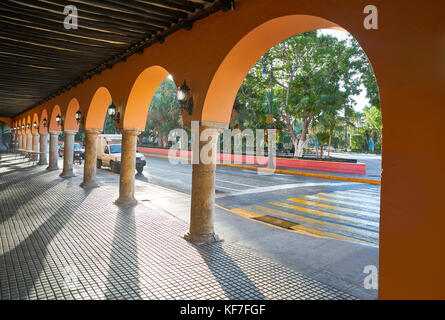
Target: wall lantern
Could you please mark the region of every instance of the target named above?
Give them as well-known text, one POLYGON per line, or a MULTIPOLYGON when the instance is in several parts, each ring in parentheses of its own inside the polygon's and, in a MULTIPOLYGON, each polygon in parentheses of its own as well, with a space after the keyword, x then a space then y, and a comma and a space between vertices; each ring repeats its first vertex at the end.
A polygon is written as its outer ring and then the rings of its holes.
POLYGON ((25 128, 23 124, 21 127, 23 131, 24 127, 25 128))
POLYGON ((38 129, 38 127, 37 122, 34 122, 33 125, 34 129, 38 129))
POLYGON ((113 104, 111 104, 108 109, 108 115, 117 123, 121 122, 120 121, 120 112, 117 112, 116 114, 116 106, 113 104))
POLYGON ((177 94, 177 98, 181 106, 182 110, 186 110, 189 114, 190 116, 193 112, 193 104, 194 106, 193 98, 190 94, 190 89, 187 85, 185 79, 183 84, 179 89, 177 94))
POLYGON ((47 126, 47 120, 45 117, 42 121, 42 123, 45 129, 47 126))
POLYGON ((76 120, 78 124, 81 122, 82 118, 82 113, 80 111, 80 110, 76 112, 75 117, 76 120))
POLYGON ((27 123, 27 126, 26 126, 28 130, 30 127, 30 123, 27 123))
POLYGON ((56 116, 56 121, 58 126, 63 126, 63 120, 61 116, 59 115, 56 116))

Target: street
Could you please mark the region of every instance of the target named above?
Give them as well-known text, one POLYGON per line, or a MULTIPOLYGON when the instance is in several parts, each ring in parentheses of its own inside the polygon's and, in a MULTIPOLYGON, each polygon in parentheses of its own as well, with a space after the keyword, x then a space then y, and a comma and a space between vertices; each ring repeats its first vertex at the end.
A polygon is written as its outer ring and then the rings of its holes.
MULTIPOLYGON (((222 166, 217 166, 216 181, 216 204, 215 225, 216 233, 226 241, 235 242, 291 267, 297 271, 365 299, 373 299, 377 297, 377 291, 363 289, 364 267, 368 265, 378 266, 378 257, 380 186, 374 185, 282 174, 260 175, 256 171, 222 166)), ((189 219, 192 165, 188 164, 173 165, 166 159, 147 156, 147 165, 142 176, 136 176, 136 196, 143 201, 152 201, 186 223, 189 219), (153 184, 149 191, 146 182, 153 184), (169 190, 176 190, 175 194, 171 196, 169 190), (161 187, 153 189, 155 185, 161 187)))

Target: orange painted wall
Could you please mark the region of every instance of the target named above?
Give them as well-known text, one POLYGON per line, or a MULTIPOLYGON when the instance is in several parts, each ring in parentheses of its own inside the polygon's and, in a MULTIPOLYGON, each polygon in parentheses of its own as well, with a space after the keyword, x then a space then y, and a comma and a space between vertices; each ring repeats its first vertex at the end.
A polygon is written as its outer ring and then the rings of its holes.
POLYGON ((0 117, 0 122, 6 123, 9 127, 13 127, 12 122, 13 124, 13 120, 11 118, 5 117, 0 117))
POLYGON ((440 1, 362 0, 239 0, 237 10, 224 13, 220 12, 196 23, 191 31, 182 30, 167 38, 164 44, 157 44, 149 48, 141 55, 136 55, 45 104, 14 119, 19 120, 46 109, 54 122, 53 109, 58 104, 65 115, 69 102, 76 97, 82 114, 87 115, 92 99, 98 88, 106 87, 116 106, 122 110, 124 119, 121 123, 137 124, 136 116, 145 119, 148 101, 140 101, 141 95, 135 93, 136 101, 128 101, 134 82, 143 71, 152 66, 160 66, 173 75, 178 86, 186 79, 192 91, 196 106, 192 117, 184 114, 184 119, 200 119, 224 122, 229 120, 232 99, 240 80, 261 52, 267 50, 271 43, 278 42, 291 31, 300 32, 323 26, 339 26, 351 32, 363 47, 373 66, 380 88, 384 126, 382 196, 381 207, 379 297, 385 299, 424 298, 445 299, 445 249, 445 211, 442 204, 442 182, 445 178, 445 150, 437 140, 442 134, 442 121, 445 117, 445 21, 440 1), (365 30, 363 26, 363 7, 373 3, 379 10, 379 30, 365 30), (311 19, 283 18, 292 15, 320 17, 311 19), (266 25, 278 17, 284 19, 281 24, 266 25), (254 30, 264 32, 253 34, 253 42, 249 35, 254 30), (233 48, 242 48, 233 56, 233 48), (132 110, 125 111, 126 105, 131 105, 132 110))

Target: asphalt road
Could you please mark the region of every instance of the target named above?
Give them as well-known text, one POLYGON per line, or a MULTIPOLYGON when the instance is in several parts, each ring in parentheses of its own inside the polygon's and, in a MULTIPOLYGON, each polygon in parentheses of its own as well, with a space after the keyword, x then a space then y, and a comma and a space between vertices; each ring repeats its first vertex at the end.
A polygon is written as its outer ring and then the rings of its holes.
MULTIPOLYGON (((378 291, 365 289, 363 285, 365 266, 372 265, 378 266, 379 215, 380 207, 380 186, 375 185, 280 174, 264 175, 251 170, 221 166, 217 166, 216 181, 216 199, 215 230, 224 240, 234 242, 250 248, 295 270, 363 299, 375 299, 378 291)), ((190 164, 172 164, 166 159, 147 156, 147 165, 142 176, 137 174, 137 197, 151 196, 150 200, 163 199, 156 203, 180 219, 187 221, 189 217, 192 169, 190 164), (152 185, 163 187, 162 189, 150 189, 143 187, 152 185), (175 196, 168 195, 168 190, 176 190, 175 196)), ((98 173, 98 180, 116 184, 118 176, 102 168, 98 173)))

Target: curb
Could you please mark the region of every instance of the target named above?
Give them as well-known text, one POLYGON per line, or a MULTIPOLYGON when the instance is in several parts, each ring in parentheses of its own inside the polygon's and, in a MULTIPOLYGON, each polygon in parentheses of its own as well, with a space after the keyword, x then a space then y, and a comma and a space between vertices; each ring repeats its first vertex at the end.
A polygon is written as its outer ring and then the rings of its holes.
MULTIPOLYGON (((364 179, 358 178, 353 178, 334 176, 319 174, 302 172, 292 171, 291 170, 273 169, 265 168, 242 165, 232 164, 218 163, 215 165, 223 166, 239 168, 251 170, 281 173, 284 174, 304 176, 316 178, 327 179, 332 180, 352 182, 363 183, 368 184, 381 185, 381 181, 379 180, 364 179)), ((181 160, 191 161, 192 160, 187 158, 172 157, 160 155, 148 154, 144 154, 144 155, 152 157, 172 159, 181 160)))

